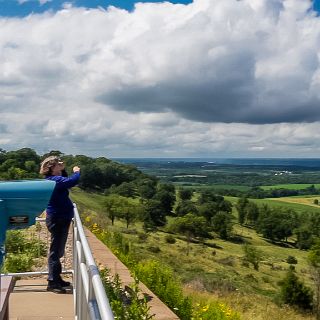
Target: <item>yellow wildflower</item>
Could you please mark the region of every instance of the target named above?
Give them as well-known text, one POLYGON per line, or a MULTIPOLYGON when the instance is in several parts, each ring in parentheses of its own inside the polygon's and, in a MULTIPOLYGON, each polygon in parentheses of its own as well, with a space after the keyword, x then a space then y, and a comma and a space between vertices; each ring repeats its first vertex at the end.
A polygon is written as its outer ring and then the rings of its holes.
POLYGON ((207 304, 206 306, 202 307, 202 311, 204 312, 208 311, 209 307, 207 304))

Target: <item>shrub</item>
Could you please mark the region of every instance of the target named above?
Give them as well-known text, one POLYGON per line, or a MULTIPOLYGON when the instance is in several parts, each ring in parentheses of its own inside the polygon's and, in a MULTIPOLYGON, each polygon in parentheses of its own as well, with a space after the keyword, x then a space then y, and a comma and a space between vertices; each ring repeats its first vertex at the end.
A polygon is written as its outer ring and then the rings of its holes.
POLYGON ((298 263, 297 259, 293 256, 288 256, 286 260, 287 263, 290 264, 297 264, 298 263))
POLYGON ((138 236, 139 240, 143 241, 147 240, 148 236, 148 234, 146 233, 139 233, 138 236))
POLYGON ((157 246, 149 246, 148 249, 150 252, 154 253, 158 253, 162 250, 157 246))
POLYGON ((155 261, 148 261, 143 264, 139 263, 136 267, 136 273, 137 277, 147 285, 150 290, 151 290, 165 303, 183 320, 190 320, 192 315, 192 306, 190 298, 184 296, 183 294, 182 287, 180 283, 173 274, 172 270, 166 267, 155 261))
POLYGON ((281 301, 286 304, 299 307, 299 308, 307 310, 311 310, 312 306, 313 294, 310 288, 306 287, 303 282, 300 281, 294 271, 290 269, 284 279, 280 284, 281 288, 280 295, 281 301))
POLYGON ((166 235, 165 240, 167 243, 172 244, 176 243, 176 240, 174 236, 170 235, 166 235))
POLYGON ((4 265, 6 272, 14 272, 12 273, 30 271, 36 260, 34 259, 41 256, 45 256, 47 252, 46 244, 38 239, 29 239, 24 231, 18 230, 9 230, 7 234, 5 245, 7 254, 4 265))
POLYGON ((10 230, 12 231, 8 231, 6 235, 5 247, 7 252, 14 253, 20 253, 24 251, 25 251, 27 241, 26 240, 22 232, 20 231, 14 230, 10 230))
POLYGON ((246 244, 243 246, 244 256, 244 261, 245 261, 253 265, 254 269, 258 271, 259 269, 259 264, 262 258, 262 252, 255 247, 251 245, 246 244))
POLYGON ((41 256, 45 256, 47 252, 47 251, 45 243, 37 239, 28 239, 26 235, 23 231, 19 230, 11 230, 7 232, 5 245, 6 251, 6 252, 13 253, 17 254, 25 252, 29 252, 33 257, 41 256))
POLYGON ((118 274, 113 279, 110 275, 110 271, 106 268, 100 271, 100 275, 110 303, 111 308, 116 319, 129 320, 138 320, 142 319, 147 320, 153 319, 155 317, 153 315, 149 315, 150 307, 148 307, 147 302, 145 298, 139 298, 140 291, 138 286, 139 282, 136 277, 133 285, 124 287, 123 289, 118 274))
POLYGON ((33 258, 31 254, 27 253, 13 254, 10 253, 6 255, 5 263, 4 264, 4 268, 6 272, 10 272, 14 273, 30 271, 32 266, 33 266, 33 258))

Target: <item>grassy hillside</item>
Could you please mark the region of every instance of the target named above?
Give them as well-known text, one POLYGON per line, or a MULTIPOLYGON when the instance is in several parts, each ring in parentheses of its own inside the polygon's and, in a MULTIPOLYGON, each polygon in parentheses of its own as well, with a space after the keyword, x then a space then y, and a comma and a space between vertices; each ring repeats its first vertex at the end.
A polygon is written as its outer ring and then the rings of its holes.
POLYGON ((103 206, 102 208, 104 196, 103 195, 91 192, 85 192, 78 188, 73 188, 71 194, 71 199, 79 206, 84 206, 87 208, 97 212, 97 213, 102 212, 103 208, 103 206))
MULTIPOLYGON (((128 229, 122 221, 116 220, 115 226, 108 225, 108 231, 121 231, 131 243, 130 249, 138 260, 155 259, 171 267, 182 281, 186 292, 190 294, 199 301, 205 297, 215 299, 219 296, 220 301, 224 301, 234 309, 241 313, 243 319, 256 320, 283 319, 312 319, 304 314, 300 314, 291 309, 278 307, 273 301, 279 292, 279 281, 284 277, 289 266, 286 260, 289 256, 294 256, 299 261, 296 266, 297 274, 306 284, 311 285, 308 265, 306 259, 307 252, 295 249, 276 246, 258 236, 254 230, 238 225, 235 221, 234 228, 235 234, 239 235, 248 243, 253 245, 263 252, 263 260, 260 264, 259 271, 244 265, 242 261, 243 253, 242 244, 222 240, 217 238, 201 243, 191 243, 187 249, 188 244, 183 237, 175 237, 177 241, 173 244, 167 243, 165 229, 140 237, 144 234, 141 224, 137 223, 128 229)), ((90 193, 85 193, 80 190, 73 190, 72 195, 73 200, 90 216, 104 215, 102 205, 104 196, 90 193)), ((300 203, 288 203, 271 200, 257 200, 258 204, 266 201, 270 205, 282 205, 294 206, 296 210, 302 212, 312 208, 300 203)), ((227 198, 234 203, 238 198, 227 198)))

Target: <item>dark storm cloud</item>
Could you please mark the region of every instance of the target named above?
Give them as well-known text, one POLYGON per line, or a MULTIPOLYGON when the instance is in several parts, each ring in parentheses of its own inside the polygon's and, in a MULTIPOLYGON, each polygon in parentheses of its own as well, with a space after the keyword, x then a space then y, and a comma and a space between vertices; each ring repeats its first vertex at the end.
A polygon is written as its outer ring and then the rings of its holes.
POLYGON ((110 88, 97 96, 96 100, 110 106, 116 110, 123 110, 131 113, 172 111, 186 119, 203 122, 213 122, 263 124, 287 122, 311 122, 320 120, 320 65, 318 57, 320 53, 320 31, 313 26, 320 26, 320 20, 308 10, 308 3, 293 0, 284 4, 277 0, 269 1, 260 1, 246 0, 236 4, 231 1, 218 1, 214 3, 206 1, 195 2, 199 7, 207 5, 206 10, 196 14, 190 19, 179 21, 179 27, 184 26, 184 34, 179 33, 179 29, 173 30, 165 39, 155 28, 153 41, 144 34, 133 42, 125 45, 126 50, 122 49, 123 59, 129 60, 139 46, 140 60, 145 60, 145 66, 133 58, 126 71, 136 80, 129 83, 120 81, 114 89, 110 88), (151 70, 150 85, 138 75, 145 70, 151 70), (157 63, 150 64, 159 54, 163 69, 158 69, 157 63), (161 41, 161 47, 156 45, 161 41))

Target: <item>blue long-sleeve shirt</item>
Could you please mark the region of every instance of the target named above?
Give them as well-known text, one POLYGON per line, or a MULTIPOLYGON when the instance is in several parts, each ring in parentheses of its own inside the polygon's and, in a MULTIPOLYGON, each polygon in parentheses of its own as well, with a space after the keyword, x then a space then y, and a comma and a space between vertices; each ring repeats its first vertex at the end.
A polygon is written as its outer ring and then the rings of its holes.
POLYGON ((80 176, 80 172, 75 172, 72 176, 68 177, 58 176, 47 176, 46 179, 51 180, 56 182, 56 184, 50 199, 47 207, 46 212, 48 216, 57 217, 62 217, 68 219, 73 219, 73 204, 69 197, 69 189, 77 184, 79 180, 80 176))

